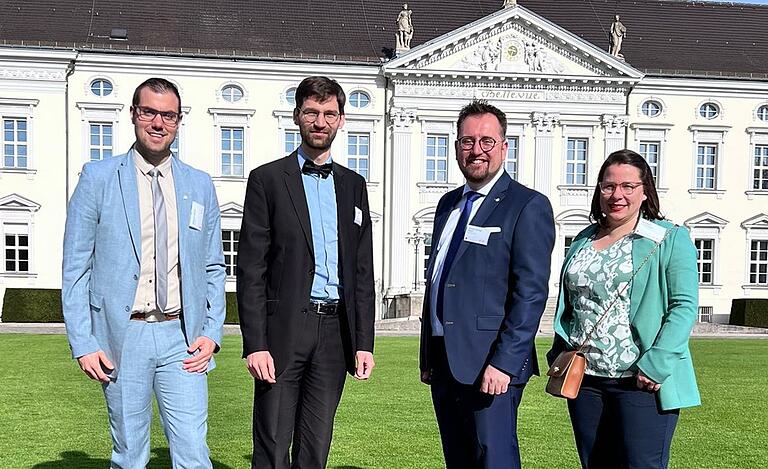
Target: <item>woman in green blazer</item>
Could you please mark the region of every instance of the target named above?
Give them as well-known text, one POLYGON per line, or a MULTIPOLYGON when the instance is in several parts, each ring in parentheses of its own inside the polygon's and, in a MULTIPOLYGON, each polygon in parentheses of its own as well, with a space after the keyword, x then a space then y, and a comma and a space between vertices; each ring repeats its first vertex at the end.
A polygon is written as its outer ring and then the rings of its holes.
POLYGON ((667 467, 670 445, 680 409, 701 404, 687 340, 697 316, 698 286, 696 250, 686 230, 662 219, 651 169, 641 156, 631 150, 620 150, 610 155, 600 169, 591 207, 591 218, 597 222, 582 231, 574 240, 568 252, 560 275, 560 292, 554 321, 555 341, 547 356, 550 365, 560 352, 577 348, 583 344, 587 362, 586 374, 577 398, 567 401, 582 467, 586 469, 608 469, 623 468, 654 469, 667 467))

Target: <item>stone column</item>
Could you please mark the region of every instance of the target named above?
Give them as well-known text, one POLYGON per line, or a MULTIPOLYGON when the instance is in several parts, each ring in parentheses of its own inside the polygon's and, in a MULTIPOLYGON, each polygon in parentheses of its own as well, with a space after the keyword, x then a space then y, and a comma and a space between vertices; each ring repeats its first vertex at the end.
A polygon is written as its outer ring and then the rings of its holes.
POLYGON ((535 130, 535 157, 534 180, 534 189, 549 197, 552 180, 552 166, 553 134, 555 126, 559 124, 559 115, 536 112, 532 113, 532 124, 535 130))
POLYGON ((622 149, 626 147, 625 136, 627 125, 628 127, 629 116, 623 115, 615 115, 605 114, 601 116, 602 127, 605 129, 604 144, 605 151, 604 158, 605 160, 609 155, 615 151, 622 149))
POLYGON ((392 166, 389 193, 391 197, 391 202, 389 208, 389 237, 390 247, 388 263, 389 267, 389 281, 386 295, 390 296, 409 292, 410 272, 407 260, 411 257, 409 252, 411 249, 406 237, 410 227, 410 194, 412 187, 410 175, 412 139, 412 127, 416 117, 416 109, 391 108, 389 115, 393 138, 391 161, 392 166))

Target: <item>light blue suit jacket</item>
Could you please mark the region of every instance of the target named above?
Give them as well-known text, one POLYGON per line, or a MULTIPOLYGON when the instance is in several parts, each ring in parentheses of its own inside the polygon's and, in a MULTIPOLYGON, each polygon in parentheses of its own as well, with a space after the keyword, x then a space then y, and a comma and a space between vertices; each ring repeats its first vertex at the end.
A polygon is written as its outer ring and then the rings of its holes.
MULTIPOLYGON (((136 171, 132 150, 125 154, 97 162, 88 163, 84 166, 77 186, 69 202, 64 240, 62 283, 62 305, 68 338, 73 356, 77 358, 102 349, 119 371, 124 335, 129 322, 139 279, 141 252, 141 231, 136 171)), ((208 175, 185 164, 173 156, 172 165, 178 213, 178 238, 184 332, 188 344, 200 336, 206 336, 220 344, 225 313, 225 268, 222 250, 219 208, 214 187, 208 175), (195 202, 204 207, 202 228, 191 226, 191 209, 195 202)), ((212 360, 208 370, 216 366, 212 360)))

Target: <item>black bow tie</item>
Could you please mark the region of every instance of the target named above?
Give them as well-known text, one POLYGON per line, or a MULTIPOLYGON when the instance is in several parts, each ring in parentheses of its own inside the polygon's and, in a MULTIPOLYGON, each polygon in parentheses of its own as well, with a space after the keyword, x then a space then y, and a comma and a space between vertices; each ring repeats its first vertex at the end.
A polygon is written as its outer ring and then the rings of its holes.
POLYGON ((311 161, 305 159, 302 169, 302 173, 310 175, 314 174, 324 179, 328 177, 331 173, 332 169, 332 164, 328 163, 321 165, 317 165, 311 161))

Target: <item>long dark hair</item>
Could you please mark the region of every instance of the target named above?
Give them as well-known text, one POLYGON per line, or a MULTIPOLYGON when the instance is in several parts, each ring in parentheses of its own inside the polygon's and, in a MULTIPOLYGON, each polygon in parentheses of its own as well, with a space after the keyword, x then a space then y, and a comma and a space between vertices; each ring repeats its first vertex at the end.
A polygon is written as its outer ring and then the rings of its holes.
POLYGON ((639 170, 640 176, 646 198, 642 203, 640 209, 641 216, 650 220, 660 220, 664 218, 660 211, 660 207, 659 200, 652 171, 646 160, 640 154, 628 149, 623 149, 611 153, 601 166, 598 175, 598 180, 594 192, 591 204, 590 218, 596 222, 602 227, 605 227, 606 217, 602 212, 600 205, 601 194, 599 185, 603 180, 606 169, 610 166, 624 164, 633 166, 639 170))

